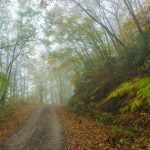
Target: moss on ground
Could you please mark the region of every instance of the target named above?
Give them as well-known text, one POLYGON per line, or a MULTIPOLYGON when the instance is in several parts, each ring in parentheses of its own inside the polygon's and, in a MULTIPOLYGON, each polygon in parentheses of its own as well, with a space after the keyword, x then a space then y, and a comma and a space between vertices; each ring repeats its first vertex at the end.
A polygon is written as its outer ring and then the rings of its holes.
MULTIPOLYGON (((148 149, 150 145, 150 112, 150 77, 137 77, 130 81, 122 83, 119 87, 114 90, 112 88, 112 91, 108 96, 103 98, 96 102, 93 100, 89 101, 89 103, 85 105, 84 101, 77 100, 75 101, 70 101, 70 104, 67 106, 74 112, 80 112, 80 115, 87 117, 87 116, 98 123, 106 126, 108 132, 109 142, 113 145, 119 145, 124 147, 128 149, 128 148, 133 149, 148 149)), ((94 94, 91 96, 95 96, 94 94)), ((97 90, 100 92, 102 91, 97 90)))
POLYGON ((103 111, 125 112, 141 112, 139 111, 149 112, 150 110, 150 77, 145 77, 141 78, 136 78, 133 80, 122 84, 122 85, 112 92, 111 92, 109 96, 101 102, 100 107, 101 107, 103 111))

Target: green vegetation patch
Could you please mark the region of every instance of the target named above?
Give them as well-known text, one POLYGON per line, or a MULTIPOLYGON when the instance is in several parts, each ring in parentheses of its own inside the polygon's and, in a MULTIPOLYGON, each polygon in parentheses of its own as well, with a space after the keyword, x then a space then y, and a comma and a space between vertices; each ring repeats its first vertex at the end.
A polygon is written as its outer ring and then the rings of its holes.
POLYGON ((102 102, 100 107, 105 111, 116 112, 142 112, 140 111, 149 112, 150 110, 150 77, 145 77, 143 78, 135 78, 134 80, 124 83, 118 88, 112 92, 110 94, 106 99, 102 102))
POLYGON ((15 110, 20 106, 24 104, 17 102, 12 102, 14 103, 10 102, 7 102, 5 106, 1 108, 0 109, 0 125, 1 127, 2 123, 4 123, 8 117, 10 117, 15 110))
POLYGON ((113 121, 113 117, 112 114, 106 112, 104 113, 100 112, 102 113, 98 113, 100 114, 96 116, 96 122, 100 123, 109 124, 113 121))
POLYGON ((68 106, 67 104, 67 110, 71 112, 74 112, 79 113, 84 107, 84 103, 81 101, 77 100, 74 102, 75 101, 70 101, 68 106))

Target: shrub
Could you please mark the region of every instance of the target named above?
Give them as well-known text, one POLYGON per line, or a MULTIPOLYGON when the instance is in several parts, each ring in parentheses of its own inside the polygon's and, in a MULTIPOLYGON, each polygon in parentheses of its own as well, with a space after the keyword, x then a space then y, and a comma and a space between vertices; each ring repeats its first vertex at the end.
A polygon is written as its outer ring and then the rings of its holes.
POLYGON ((75 101, 70 101, 70 103, 68 103, 67 109, 72 112, 79 113, 80 113, 84 106, 84 103, 82 101, 76 100, 77 101, 73 100, 75 101))
POLYGON ((8 88, 9 84, 9 82, 5 73, 1 72, 0 73, 0 95, 8 88))
POLYGON ((100 113, 100 114, 96 116, 96 122, 101 123, 108 124, 106 123, 111 123, 113 120, 113 118, 112 114, 108 113, 100 113))
POLYGON ((148 58, 145 62, 144 60, 144 64, 138 69, 139 74, 149 74, 150 72, 150 58, 148 58))
POLYGON ((114 143, 114 144, 118 143, 125 146, 130 146, 131 142, 136 136, 137 135, 133 132, 129 130, 125 130, 125 129, 120 127, 116 125, 113 126, 112 127, 111 125, 109 134, 110 140, 110 141, 114 143))

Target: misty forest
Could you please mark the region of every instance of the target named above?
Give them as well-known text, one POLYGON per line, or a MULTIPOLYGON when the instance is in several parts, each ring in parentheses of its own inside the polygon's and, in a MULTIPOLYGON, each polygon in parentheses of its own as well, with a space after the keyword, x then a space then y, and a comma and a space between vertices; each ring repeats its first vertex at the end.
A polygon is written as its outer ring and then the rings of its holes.
POLYGON ((0 0, 0 150, 150 150, 150 0, 42 0, 0 0))

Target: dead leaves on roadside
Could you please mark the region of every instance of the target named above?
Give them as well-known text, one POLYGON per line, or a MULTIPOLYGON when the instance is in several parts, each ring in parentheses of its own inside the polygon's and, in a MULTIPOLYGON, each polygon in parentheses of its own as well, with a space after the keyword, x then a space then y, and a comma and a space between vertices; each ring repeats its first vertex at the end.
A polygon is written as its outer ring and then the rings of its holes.
POLYGON ((6 121, 1 124, 0 125, 0 142, 3 142, 4 141, 15 133, 21 129, 21 128, 25 123, 28 117, 32 110, 35 106, 29 105, 31 106, 27 105, 26 106, 22 106, 15 111, 6 119, 6 121))
POLYGON ((66 129, 66 137, 67 135, 66 144, 66 149, 69 150, 123 150, 123 148, 118 145, 111 145, 111 143, 109 143, 109 139, 108 135, 107 130, 103 125, 99 125, 94 122, 87 119, 81 119, 76 115, 72 113, 67 112, 62 109, 59 109, 58 112, 60 115, 65 125, 66 129))

